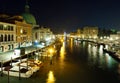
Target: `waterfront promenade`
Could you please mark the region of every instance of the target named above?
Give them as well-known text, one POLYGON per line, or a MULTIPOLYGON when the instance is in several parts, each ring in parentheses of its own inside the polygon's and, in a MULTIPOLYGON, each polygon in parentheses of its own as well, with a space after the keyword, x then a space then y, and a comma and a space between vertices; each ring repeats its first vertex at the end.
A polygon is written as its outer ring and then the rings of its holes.
MULTIPOLYGON (((11 58, 14 59, 19 57, 21 56, 15 55, 14 50, 12 50, 7 52, 1 53, 0 54, 0 62, 6 62, 11 60, 11 58)), ((35 51, 36 49, 36 47, 30 46, 32 47, 25 47, 25 54, 35 51)), ((37 48, 37 49, 41 49, 39 48, 37 48)))
MULTIPOLYGON (((49 45, 40 47, 36 46, 23 47, 25 48, 25 54, 23 55, 16 55, 14 51, 15 50, 7 51, 9 52, 0 53, 0 62, 1 62, 5 63, 10 61, 11 59, 15 59, 25 55, 28 54, 37 52, 37 51, 41 52, 39 51, 43 51, 43 49, 47 49, 45 48, 50 47, 56 45, 56 48, 60 47, 61 45, 58 41, 57 43, 55 42, 51 43, 49 45)), ((32 55, 33 55, 34 54, 32 54, 32 55)))

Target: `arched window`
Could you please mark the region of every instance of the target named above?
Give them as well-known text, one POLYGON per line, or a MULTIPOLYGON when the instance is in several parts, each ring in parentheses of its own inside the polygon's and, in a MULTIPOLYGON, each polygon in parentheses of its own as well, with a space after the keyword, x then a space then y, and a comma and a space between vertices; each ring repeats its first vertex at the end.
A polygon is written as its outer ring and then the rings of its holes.
POLYGON ((3 42, 3 35, 1 35, 1 42, 3 42))
POLYGON ((4 36, 5 39, 5 43, 7 40, 7 35, 5 33, 5 38, 4 36))
POLYGON ((13 26, 11 26, 11 31, 13 31, 13 26))
POLYGON ((8 26, 8 30, 10 31, 10 26, 8 26))
POLYGON ((8 35, 8 41, 10 41, 10 35, 8 35))

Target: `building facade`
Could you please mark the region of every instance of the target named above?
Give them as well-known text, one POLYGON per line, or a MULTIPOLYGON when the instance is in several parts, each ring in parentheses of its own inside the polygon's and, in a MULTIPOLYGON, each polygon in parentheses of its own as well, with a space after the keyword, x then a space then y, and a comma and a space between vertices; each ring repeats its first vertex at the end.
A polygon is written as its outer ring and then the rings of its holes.
POLYGON ((16 29, 17 27, 16 32, 16 37, 17 47, 24 47, 32 45, 32 25, 28 24, 25 22, 15 21, 16 29))
POLYGON ((15 48, 16 38, 16 26, 17 25, 3 22, 0 22, 0 52, 5 52, 11 50, 15 48))
POLYGON ((49 29, 51 28, 38 27, 36 28, 34 28, 33 33, 33 42, 36 42, 43 43, 41 42, 48 43, 46 42, 50 43, 54 38, 53 32, 49 29))
POLYGON ((27 24, 23 19, 23 17, 19 15, 15 16, 1 15, 0 18, 0 22, 1 20, 0 25, 0 52, 4 52, 12 50, 16 48, 29 46, 32 45, 32 26, 31 24, 27 24))
POLYGON ((94 39, 98 38, 98 27, 92 27, 86 26, 88 27, 84 27, 83 30, 83 35, 85 36, 82 36, 86 39, 94 39))

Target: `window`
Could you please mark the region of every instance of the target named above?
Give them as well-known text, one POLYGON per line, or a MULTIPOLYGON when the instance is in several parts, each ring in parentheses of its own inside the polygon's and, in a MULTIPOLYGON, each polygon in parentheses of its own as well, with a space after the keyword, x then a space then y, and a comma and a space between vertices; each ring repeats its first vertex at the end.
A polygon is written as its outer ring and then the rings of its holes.
POLYGON ((10 27, 12 26, 8 26, 8 28, 9 32, 11 28, 10 27))
POLYGON ((1 35, 1 42, 3 42, 3 35, 1 35))
POLYGON ((7 40, 7 35, 5 33, 5 43, 7 40))
POLYGON ((10 41, 10 35, 8 35, 8 41, 10 41))
POLYGON ((3 26, 4 25, 0 24, 0 30, 3 30, 3 26))
POLYGON ((13 31, 13 26, 11 26, 11 31, 13 31))

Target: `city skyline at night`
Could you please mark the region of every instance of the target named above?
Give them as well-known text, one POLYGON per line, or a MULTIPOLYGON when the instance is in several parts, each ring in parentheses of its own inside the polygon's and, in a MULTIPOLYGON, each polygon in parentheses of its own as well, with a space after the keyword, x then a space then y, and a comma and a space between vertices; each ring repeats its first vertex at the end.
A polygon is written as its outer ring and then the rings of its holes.
MULTIPOLYGON (((96 26, 100 28, 104 28, 108 29, 112 28, 113 29, 118 29, 119 31, 120 23, 119 25, 120 18, 119 20, 120 14, 119 7, 120 7, 119 3, 120 1, 115 1, 111 0, 107 1, 101 0, 97 1, 93 0, 89 1, 90 0, 84 0, 79 1, 75 0, 68 0, 62 1, 64 0, 57 1, 51 0, 53 1, 46 0, 42 1, 38 0, 29 0, 30 12, 31 13, 34 15, 37 21, 37 25, 38 24, 41 26, 45 26, 49 27, 53 29, 53 31, 62 32, 64 31, 69 32, 74 31, 85 26, 96 26)), ((1 0, 0 7, 0 11, 2 15, 2 13, 15 14, 20 14, 24 13, 24 9, 26 2, 26 0, 19 0, 21 1, 15 0, 12 1, 8 0, 1 0)))
POLYGON ((119 5, 120 1, 112 0, 107 1, 105 0, 1 0, 0 3, 0 78, 0 83, 39 83, 37 82, 44 83, 120 83, 120 22, 120 14, 119 5))

